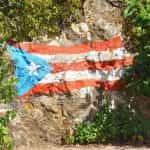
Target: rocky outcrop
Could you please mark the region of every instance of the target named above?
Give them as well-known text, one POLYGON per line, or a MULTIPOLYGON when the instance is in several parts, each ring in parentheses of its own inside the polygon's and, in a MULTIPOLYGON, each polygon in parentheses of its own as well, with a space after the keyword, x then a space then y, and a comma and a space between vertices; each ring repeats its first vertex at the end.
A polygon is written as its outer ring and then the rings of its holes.
POLYGON ((72 134, 73 132, 73 127, 80 122, 84 120, 90 120, 94 118, 94 113, 98 110, 99 106, 99 101, 96 95, 99 96, 96 92, 92 98, 84 97, 83 98, 76 95, 68 96, 69 95, 58 96, 60 95, 50 96, 40 96, 28 99, 29 100, 25 102, 21 102, 20 105, 16 118, 11 122, 10 126, 12 133, 13 136, 15 140, 15 146, 17 147, 21 145, 27 146, 28 145, 38 145, 39 143, 43 143, 47 142, 52 143, 62 143, 65 135, 72 134))
MULTIPOLYGON (((25 100, 18 101, 18 112, 16 118, 11 122, 10 127, 14 138, 15 146, 18 147, 22 145, 31 147, 36 144, 37 148, 39 144, 52 142, 53 143, 61 143, 65 134, 72 134, 73 130, 72 129, 75 125, 85 120, 93 120, 95 113, 100 107, 102 100, 101 95, 102 91, 99 89, 95 89, 86 88, 76 91, 76 90, 66 95, 56 95, 50 96, 50 95, 31 97, 29 99, 25 100)), ((51 45, 69 45, 79 43, 85 41, 96 40, 100 41, 112 38, 113 37, 122 34, 122 21, 121 12, 119 8, 113 6, 105 0, 85 0, 84 5, 84 16, 85 20, 77 24, 73 24, 69 29, 65 29, 60 36, 53 39, 47 39, 47 37, 42 37, 42 41, 43 41, 51 45)), ((116 93, 112 94, 116 96, 116 93)))

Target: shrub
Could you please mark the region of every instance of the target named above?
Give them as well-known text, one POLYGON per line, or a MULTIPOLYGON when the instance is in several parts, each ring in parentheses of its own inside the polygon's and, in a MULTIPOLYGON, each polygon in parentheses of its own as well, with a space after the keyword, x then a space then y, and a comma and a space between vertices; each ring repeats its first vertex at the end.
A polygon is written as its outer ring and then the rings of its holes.
MULTIPOLYGON (((0 104, 3 103, 8 103, 12 101, 14 99, 15 95, 14 84, 15 86, 15 80, 13 76, 12 78, 12 68, 11 63, 12 62, 8 61, 8 57, 7 57, 5 52, 5 48, 1 45, 0 50, 0 104)), ((12 149, 12 140, 10 135, 9 130, 7 127, 7 126, 9 122, 15 115, 14 111, 12 110, 13 111, 8 111, 5 116, 1 117, 0 115, 0 150, 8 150, 12 149)), ((2 109, 1 107, 0 109, 2 109)))
POLYGON ((9 129, 8 130, 7 126, 11 119, 12 120, 15 116, 15 112, 13 111, 8 111, 6 114, 6 116, 0 118, 0 150, 11 150, 13 147, 13 141, 10 134, 9 129))
POLYGON ((68 25, 72 22, 77 20, 79 16, 82 4, 82 0, 29 0, 1 0, 0 3, 0 30, 2 35, 10 39, 15 39, 20 41, 25 40, 31 40, 35 37, 46 35, 50 36, 53 34, 60 33, 61 29, 68 25))
POLYGON ((130 104, 122 106, 123 105, 120 106, 116 109, 111 109, 110 104, 108 102, 103 105, 101 110, 99 111, 101 112, 97 112, 95 119, 93 122, 86 122, 82 123, 75 128, 75 130, 74 135, 70 136, 67 137, 67 143, 78 143, 82 144, 91 143, 96 143, 121 142, 125 142, 130 140, 134 137, 136 138, 137 142, 142 141, 147 138, 150 137, 150 126, 149 122, 147 122, 139 117, 132 108, 130 104))
POLYGON ((150 39, 149 41, 150 33, 150 0, 123 0, 123 1, 125 5, 124 14, 123 12, 126 21, 125 28, 125 32, 128 37, 130 37, 130 40, 132 45, 131 49, 134 50, 134 54, 136 51, 135 62, 133 67, 130 71, 131 75, 128 79, 128 88, 137 94, 142 94, 148 96, 150 96, 150 48, 150 39))

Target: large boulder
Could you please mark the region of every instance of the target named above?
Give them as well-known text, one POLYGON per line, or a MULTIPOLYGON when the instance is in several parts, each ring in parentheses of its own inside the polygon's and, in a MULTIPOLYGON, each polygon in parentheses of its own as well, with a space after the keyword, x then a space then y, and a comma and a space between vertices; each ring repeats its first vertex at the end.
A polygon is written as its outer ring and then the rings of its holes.
MULTIPOLYGON (((99 108, 102 100, 101 95, 102 91, 100 89, 86 88, 81 89, 73 91, 67 95, 52 95, 54 96, 46 95, 42 96, 30 97, 25 100, 17 101, 17 108, 18 112, 16 118, 11 122, 10 126, 16 147, 24 146, 31 147, 34 145, 38 146, 39 145, 51 142, 54 143, 62 143, 65 134, 72 134, 73 130, 72 130, 75 125, 85 120, 93 120, 95 113, 99 108)), ((105 0, 85 0, 83 8, 84 10, 84 20, 77 24, 73 24, 69 29, 65 29, 60 36, 55 39, 48 39, 45 37, 41 40, 51 45, 69 45, 84 42, 82 41, 98 40, 100 41, 112 38, 113 37, 122 34, 122 21, 121 12, 119 8, 113 7, 110 3, 105 0)), ((114 100, 118 93, 113 93, 114 100)))

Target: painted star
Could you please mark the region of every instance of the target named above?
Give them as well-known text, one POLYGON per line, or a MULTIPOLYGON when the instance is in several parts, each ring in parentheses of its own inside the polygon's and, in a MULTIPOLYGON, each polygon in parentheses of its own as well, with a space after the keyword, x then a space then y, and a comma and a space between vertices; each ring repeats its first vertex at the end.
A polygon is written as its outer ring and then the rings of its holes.
POLYGON ((30 75, 38 75, 37 70, 39 67, 40 69, 40 65, 38 65, 33 62, 31 62, 29 66, 26 67, 29 72, 30 75))

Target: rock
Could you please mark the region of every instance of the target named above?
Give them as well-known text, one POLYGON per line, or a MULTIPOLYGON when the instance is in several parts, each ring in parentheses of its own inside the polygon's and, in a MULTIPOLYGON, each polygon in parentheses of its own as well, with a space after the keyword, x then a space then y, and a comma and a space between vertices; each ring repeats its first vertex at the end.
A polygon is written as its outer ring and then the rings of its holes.
POLYGON ((28 102, 23 102, 20 108, 19 109, 16 117, 10 124, 11 131, 14 138, 15 146, 17 147, 21 145, 37 145, 37 144, 46 142, 53 143, 61 143, 63 138, 68 131, 71 134, 73 130, 72 130, 75 125, 76 124, 85 120, 86 120, 90 113, 92 113, 90 117, 92 118, 94 117, 94 113, 98 110, 99 106, 98 105, 98 99, 97 99, 93 97, 92 99, 88 98, 80 98, 79 96, 75 95, 70 96, 64 95, 62 96, 56 95, 52 96, 39 96, 35 98, 31 97, 33 98, 28 99, 28 102))
POLYGON ((81 37, 84 38, 89 41, 91 40, 91 33, 90 33, 88 24, 84 22, 82 22, 78 24, 74 24, 74 22, 71 26, 72 30, 81 37))
MULTIPOLYGON (((105 95, 106 98, 107 96, 109 101, 110 99, 111 103, 110 102, 111 106, 110 106, 112 110, 113 109, 116 109, 118 106, 123 105, 127 103, 128 100, 129 102, 129 97, 124 93, 120 91, 105 91, 104 90, 103 95, 105 95)), ((107 99, 105 100, 103 97, 102 103, 106 103, 105 102, 107 99)))
MULTIPOLYGON (((30 97, 27 102, 24 100, 19 104, 17 116, 10 124, 11 131, 14 138, 15 147, 24 146, 30 147, 34 146, 38 147, 39 144, 50 143, 62 143, 62 140, 66 133, 72 134, 72 130, 75 125, 82 122, 87 120, 91 121, 94 119, 96 111, 98 111, 102 103, 102 93, 101 89, 89 88, 90 87, 79 90, 75 90, 63 95, 46 95, 42 96, 30 97)), ((77 44, 82 42, 93 41, 97 40, 100 41, 108 39, 121 34, 122 30, 122 21, 121 12, 118 8, 114 7, 109 3, 104 0, 85 0, 84 7, 85 20, 77 24, 72 24, 71 28, 64 29, 61 34, 61 35, 55 38, 48 39, 47 36, 41 38, 40 41, 35 39, 35 42, 41 42, 46 43, 50 45, 63 46, 77 44)), ((118 93, 113 93, 114 102, 116 98, 115 95, 118 97, 118 93)))
POLYGON ((78 25, 77 25, 73 23, 71 26, 72 29, 75 33, 80 35, 81 33, 78 25))
POLYGON ((80 27, 82 31, 86 33, 89 32, 89 28, 87 24, 83 22, 84 23, 80 23, 80 27))
POLYGON ((119 8, 115 7, 114 7, 109 3, 105 0, 86 0, 84 4, 84 9, 85 19, 87 23, 91 26, 92 34, 92 38, 95 40, 100 40, 100 39, 104 40, 109 39, 115 36, 123 34, 122 33, 122 24, 123 20, 121 16, 121 11, 119 8))
POLYGON ((122 35, 121 34, 120 30, 121 30, 122 27, 120 26, 116 27, 116 24, 114 23, 109 22, 106 20, 102 18, 99 18, 97 22, 96 21, 96 26, 101 30, 105 32, 104 35, 106 40, 107 39, 108 39, 117 35, 118 36, 122 35))
MULTIPOLYGON (((18 111, 17 117, 11 122, 10 127, 14 138, 15 146, 17 147, 21 145, 38 145, 39 143, 50 142, 57 143, 61 143, 61 138, 62 122, 61 109, 60 105, 52 107, 52 111, 50 105, 45 105, 47 104, 51 104, 52 101, 53 103, 53 105, 57 105, 56 100, 49 97, 45 97, 41 96, 43 97, 38 97, 36 101, 28 102, 28 105, 32 105, 33 107, 34 108, 28 107, 30 108, 24 107, 20 107, 18 111)), ((24 105, 23 103, 22 106, 24 105)))

